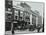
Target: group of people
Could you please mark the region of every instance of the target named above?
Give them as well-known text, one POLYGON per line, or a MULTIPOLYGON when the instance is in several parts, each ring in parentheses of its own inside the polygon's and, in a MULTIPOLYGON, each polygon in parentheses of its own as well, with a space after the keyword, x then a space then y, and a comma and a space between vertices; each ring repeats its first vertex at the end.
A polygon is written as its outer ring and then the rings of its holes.
MULTIPOLYGON (((43 26, 42 26, 38 24, 35 28, 35 25, 34 25, 26 24, 28 25, 18 26, 18 30, 24 30, 29 29, 29 31, 34 31, 36 28, 37 32, 43 32, 43 26)), ((14 33, 14 29, 12 29, 12 33, 14 33)))

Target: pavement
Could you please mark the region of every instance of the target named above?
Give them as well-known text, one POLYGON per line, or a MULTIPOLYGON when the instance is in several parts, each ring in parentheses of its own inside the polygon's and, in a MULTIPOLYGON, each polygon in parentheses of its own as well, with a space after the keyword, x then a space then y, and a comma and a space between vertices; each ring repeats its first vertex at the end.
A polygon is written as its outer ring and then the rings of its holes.
POLYGON ((13 31, 17 34, 25 34, 32 33, 36 33, 37 31, 38 30, 31 31, 27 30, 23 31, 21 31, 15 30, 17 31, 13 31))
MULTIPOLYGON (((24 31, 20 31, 18 30, 14 31, 15 33, 13 34, 25 34, 32 33, 36 33, 37 31, 38 30, 32 31, 28 31, 28 29, 24 31)), ((6 30, 5 35, 12 35, 12 32, 11 31, 7 31, 6 30)))
MULTIPOLYGON (((37 29, 33 31, 29 31, 28 29, 24 31, 15 30, 17 31, 14 30, 14 35, 17 34, 26 34, 37 33, 37 29)), ((12 35, 12 32, 11 31, 7 31, 6 30, 5 35, 12 35)), ((42 32, 42 30, 39 31, 42 32)))

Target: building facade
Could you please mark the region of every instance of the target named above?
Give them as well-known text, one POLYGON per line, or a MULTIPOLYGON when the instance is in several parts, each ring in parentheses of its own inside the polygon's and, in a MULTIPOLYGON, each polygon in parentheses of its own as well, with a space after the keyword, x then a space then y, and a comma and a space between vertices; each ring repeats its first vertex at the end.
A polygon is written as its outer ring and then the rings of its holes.
MULTIPOLYGON (((15 16, 18 15, 18 17, 17 17, 20 22, 20 23, 17 23, 21 25, 22 23, 25 25, 27 24, 29 24, 29 25, 34 25, 36 29, 37 24, 38 24, 38 17, 39 17, 39 12, 35 12, 31 10, 30 6, 26 4, 25 2, 24 3, 21 2, 20 4, 17 5, 17 6, 15 5, 13 7, 15 9, 16 15, 15 16), (25 22, 24 24, 23 22, 25 22), (18 6, 18 7, 17 6, 18 6), (23 22, 22 22, 23 21, 23 22)), ((15 19, 16 20, 16 19, 15 19)))
POLYGON ((13 30, 22 29, 26 29, 30 27, 32 25, 36 28, 37 25, 40 24, 40 21, 42 25, 42 21, 39 19, 41 18, 39 14, 39 12, 35 11, 37 12, 32 11, 30 6, 24 2, 25 3, 21 2, 20 4, 12 5, 13 2, 11 1, 7 1, 6 4, 7 2, 6 7, 6 11, 5 15, 6 13, 5 17, 6 15, 5 19, 6 18, 5 22, 6 26, 6 30, 12 30, 13 27, 15 29, 13 30), (10 5, 9 6, 9 4, 10 4, 10 5), (20 26, 20 27, 19 28, 19 26, 20 26))
POLYGON ((6 31, 11 30, 11 23, 13 19, 12 15, 13 17, 12 12, 12 0, 5 0, 5 29, 6 31))

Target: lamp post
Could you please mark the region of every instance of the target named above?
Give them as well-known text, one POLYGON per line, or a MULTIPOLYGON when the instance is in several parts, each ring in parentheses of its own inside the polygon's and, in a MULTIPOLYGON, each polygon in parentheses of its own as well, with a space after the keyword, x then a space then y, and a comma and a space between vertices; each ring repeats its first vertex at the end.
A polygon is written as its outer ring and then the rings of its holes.
POLYGON ((12 18, 11 27, 11 31, 13 35, 14 33, 14 28, 13 24, 14 20, 14 8, 12 8, 12 18))

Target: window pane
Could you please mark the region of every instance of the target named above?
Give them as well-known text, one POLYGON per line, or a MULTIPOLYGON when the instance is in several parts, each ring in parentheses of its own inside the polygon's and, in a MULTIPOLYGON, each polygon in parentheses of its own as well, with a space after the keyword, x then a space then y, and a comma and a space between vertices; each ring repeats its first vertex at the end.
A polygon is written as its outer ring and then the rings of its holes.
POLYGON ((18 11, 15 10, 15 16, 18 16, 18 11))
POLYGON ((23 17, 23 12, 21 10, 20 15, 20 17, 23 17))
POLYGON ((36 24, 36 16, 32 15, 32 23, 35 24, 36 24))

